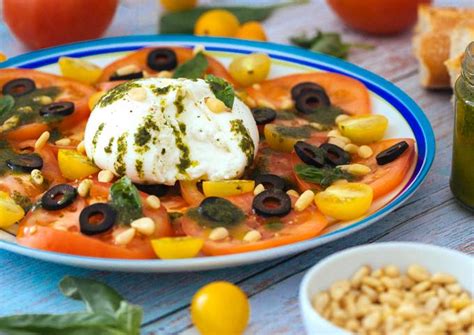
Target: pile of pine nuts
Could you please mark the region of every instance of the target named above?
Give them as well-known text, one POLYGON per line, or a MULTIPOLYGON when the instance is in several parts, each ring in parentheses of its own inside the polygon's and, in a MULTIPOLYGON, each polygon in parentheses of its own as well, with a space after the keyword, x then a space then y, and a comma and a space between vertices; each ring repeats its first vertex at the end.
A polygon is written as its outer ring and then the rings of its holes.
POLYGON ((471 294, 463 290, 455 278, 449 274, 441 273, 430 274, 425 268, 418 265, 409 266, 406 273, 402 273, 398 267, 392 265, 374 270, 367 266, 363 266, 348 280, 343 280, 333 283, 329 289, 315 295, 312 301, 313 307, 320 315, 334 324, 355 334, 366 334, 415 335, 474 334, 474 301, 471 294))

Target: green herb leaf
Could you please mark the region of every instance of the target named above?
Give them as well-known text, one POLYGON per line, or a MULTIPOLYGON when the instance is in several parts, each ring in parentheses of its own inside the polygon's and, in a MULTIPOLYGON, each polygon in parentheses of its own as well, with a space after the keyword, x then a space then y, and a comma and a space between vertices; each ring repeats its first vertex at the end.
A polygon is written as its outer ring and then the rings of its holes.
POLYGON ((209 84, 211 89, 217 98, 223 102, 228 108, 232 108, 234 102, 235 94, 234 90, 231 84, 225 80, 221 78, 217 77, 213 75, 206 75, 205 80, 209 84))
POLYGON ((111 200, 111 204, 115 209, 118 213, 118 219, 119 223, 128 224, 134 220, 143 217, 142 205, 138 190, 136 188, 128 177, 124 176, 113 184, 110 189, 111 200))
POLYGON ((204 74, 208 67, 208 62, 206 56, 202 52, 198 52, 193 58, 182 64, 177 67, 173 75, 173 78, 182 78, 195 79, 203 77, 204 74))
POLYGON ((298 36, 289 38, 292 43, 303 48, 309 49, 312 51, 321 53, 344 59, 346 59, 348 55, 351 48, 352 47, 368 49, 372 49, 375 47, 369 44, 357 43, 347 43, 343 42, 339 33, 331 32, 327 32, 317 31, 315 36, 311 37, 307 37, 305 34, 298 36))
POLYGON ((141 321, 143 317, 143 311, 141 307, 134 305, 129 304, 125 301, 122 301, 119 308, 116 313, 116 317, 118 321, 120 329, 124 331, 125 334, 130 335, 140 335, 140 329, 141 321))
POLYGON ((349 181, 353 180, 354 176, 338 168, 319 168, 312 166, 304 164, 300 164, 295 166, 295 171, 299 177, 308 182, 318 184, 325 188, 332 184, 335 181, 341 179, 345 179, 349 181))
POLYGON ((3 115, 7 115, 11 110, 13 107, 15 103, 15 101, 13 97, 9 95, 5 95, 0 97, 0 120, 3 119, 3 115))
POLYGON ((315 122, 320 124, 324 126, 334 126, 336 117, 343 113, 342 109, 335 106, 330 106, 328 107, 319 107, 314 110, 311 114, 305 114, 301 116, 311 122, 315 122))

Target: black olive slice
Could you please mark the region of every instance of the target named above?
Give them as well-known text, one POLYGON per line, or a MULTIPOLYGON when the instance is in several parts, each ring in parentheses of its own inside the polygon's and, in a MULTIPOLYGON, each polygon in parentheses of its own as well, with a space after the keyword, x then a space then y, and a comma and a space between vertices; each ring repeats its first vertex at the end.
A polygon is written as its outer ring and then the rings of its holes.
POLYGON ((271 122, 275 119, 277 115, 275 110, 270 108, 254 108, 256 109, 252 109, 252 113, 257 125, 263 125, 271 122))
POLYGON ((143 78, 143 71, 139 71, 141 72, 133 72, 128 74, 120 75, 119 75, 115 73, 111 75, 109 79, 110 81, 129 80, 138 79, 143 78))
POLYGON ((321 149, 308 143, 302 141, 298 141, 294 146, 295 152, 302 161, 307 164, 312 166, 319 167, 323 167, 325 163, 325 153, 324 149, 321 149))
POLYGON ((60 184, 53 187, 44 194, 41 199, 41 204, 44 209, 52 211, 61 209, 65 208, 74 202, 77 196, 77 190, 72 186, 68 184, 60 184))
POLYGON ((84 208, 81 212, 79 217, 80 229, 81 233, 88 235, 94 235, 98 234, 103 233, 111 229, 114 225, 116 221, 117 214, 114 208, 108 204, 104 203, 96 203, 84 208))
POLYGON ((17 155, 13 158, 7 159, 6 163, 9 168, 14 171, 19 172, 29 173, 35 169, 41 170, 43 166, 43 160, 40 155, 33 153, 29 154, 21 154, 17 155))
POLYGON ((376 157, 376 158, 378 165, 384 165, 389 163, 393 161, 403 154, 408 148, 409 146, 407 142, 406 141, 402 141, 394 145, 379 153, 376 157))
POLYGON ((288 214, 291 210, 291 199, 284 191, 280 190, 265 190, 257 195, 254 199, 252 205, 256 213, 259 215, 268 217, 273 216, 284 216, 288 214))
POLYGON ((295 107, 298 112, 305 114, 310 114, 314 112, 317 108, 322 107, 330 107, 330 102, 329 98, 324 91, 312 90, 304 90, 301 94, 296 97, 295 103, 295 107))
POLYGON ((213 226, 217 227, 220 226, 231 226, 236 224, 240 222, 245 219, 245 215, 241 209, 228 200, 220 197, 209 197, 204 199, 201 203, 198 208, 198 213, 213 226))
POLYGON ((10 95, 14 97, 19 97, 27 94, 35 90, 36 86, 34 81, 28 78, 18 78, 20 79, 16 79, 6 82, 8 83, 5 83, 2 89, 2 94, 5 95, 10 95))
POLYGON ((148 194, 153 195, 160 197, 166 195, 169 189, 169 187, 165 185, 156 184, 139 184, 135 183, 134 185, 138 188, 137 189, 143 192, 148 194))
POLYGON ((258 175, 255 179, 255 185, 257 185, 262 184, 265 188, 267 190, 285 190, 286 186, 286 181, 282 178, 276 175, 272 174, 260 174, 262 175, 258 175))
POLYGON ((50 104, 41 107, 38 113, 42 116, 66 116, 70 115, 74 113, 75 107, 74 103, 65 101, 61 101, 63 102, 54 102, 50 104))
POLYGON ((176 53, 172 49, 166 48, 158 48, 153 50, 148 54, 147 61, 147 66, 156 71, 172 70, 176 68, 178 64, 176 53))
POLYGON ((296 100, 298 96, 302 94, 305 91, 311 90, 316 91, 320 91, 325 92, 324 88, 317 84, 312 82, 303 82, 294 86, 291 90, 291 96, 293 100, 296 100))
POLYGON ((320 146, 321 150, 322 148, 326 153, 325 160, 329 165, 334 166, 349 164, 351 162, 351 158, 350 154, 341 148, 333 144, 327 143, 325 143, 320 146))

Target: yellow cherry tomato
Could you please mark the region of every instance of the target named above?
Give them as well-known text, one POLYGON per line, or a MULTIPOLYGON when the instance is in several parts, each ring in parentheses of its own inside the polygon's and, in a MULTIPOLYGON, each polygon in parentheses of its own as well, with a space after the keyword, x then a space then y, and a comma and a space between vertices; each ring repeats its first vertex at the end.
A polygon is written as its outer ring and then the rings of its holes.
POLYGON ((92 162, 89 158, 75 150, 63 149, 59 149, 58 154, 58 164, 62 175, 66 178, 72 180, 81 179, 89 176, 92 174, 97 173, 100 169, 92 163, 92 162))
POLYGON ((226 10, 220 9, 213 9, 215 10, 210 10, 202 14, 198 19, 195 25, 194 34, 197 35, 218 36, 229 37, 233 37, 236 33, 238 29, 240 24, 238 19, 235 15, 230 12, 226 10))
POLYGON ((229 67, 229 71, 233 79, 241 85, 244 86, 249 86, 255 83, 258 83, 266 79, 270 71, 271 64, 271 60, 269 56, 265 54, 258 53, 254 53, 249 55, 237 57, 231 63, 229 67))
POLYGON ((349 138, 353 142, 357 144, 367 144, 379 141, 383 138, 388 125, 388 119, 382 115, 363 115, 359 116, 353 116, 338 123, 338 127, 342 135, 349 138))
POLYGON ((304 140, 306 137, 299 133, 297 128, 287 128, 283 126, 272 124, 266 124, 264 127, 264 136, 266 141, 270 148, 279 151, 291 153, 297 141, 304 140))
POLYGON ((373 191, 371 187, 365 184, 359 183, 346 183, 344 184, 337 184, 329 187, 324 191, 318 193, 315 197, 315 203, 321 212, 326 215, 344 221, 355 219, 361 216, 367 212, 372 204, 373 196, 373 191))
POLYGON ((4 54, 0 52, 0 62, 2 62, 6 60, 7 60, 7 56, 4 54))
POLYGON ((170 259, 191 258, 195 257, 199 253, 203 246, 204 242, 201 238, 187 237, 169 237, 156 239, 151 241, 152 247, 156 255, 161 259, 170 259))
POLYGON ((198 0, 160 0, 161 5, 168 11, 179 11, 191 9, 195 7, 196 7, 197 1, 198 0))
POLYGON ((82 59, 66 57, 60 57, 59 61, 58 61, 61 72, 63 76, 79 81, 86 84, 94 84, 102 74, 102 69, 98 66, 92 63, 82 59))
POLYGON ((14 224, 20 220, 24 217, 25 213, 22 207, 21 207, 5 192, 0 191, 0 228, 7 228, 14 224))
POLYGON ((93 109, 102 96, 107 92, 103 91, 98 91, 100 92, 96 92, 91 95, 88 101, 88 106, 90 110, 94 110, 93 109))
POLYGON ((266 34, 263 27, 261 23, 256 21, 249 21, 240 26, 235 36, 236 38, 253 40, 266 41, 267 39, 266 34))
POLYGON ((217 281, 209 284, 203 287, 194 295, 191 305, 191 316, 193 322, 202 335, 235 335, 242 334, 247 326, 250 312, 250 308, 248 300, 244 292, 238 287, 229 282, 221 281, 217 281))
POLYGON ((203 191, 205 196, 208 197, 212 196, 223 197, 241 194, 253 191, 255 184, 254 180, 225 180, 221 181, 204 181, 202 184, 203 191))

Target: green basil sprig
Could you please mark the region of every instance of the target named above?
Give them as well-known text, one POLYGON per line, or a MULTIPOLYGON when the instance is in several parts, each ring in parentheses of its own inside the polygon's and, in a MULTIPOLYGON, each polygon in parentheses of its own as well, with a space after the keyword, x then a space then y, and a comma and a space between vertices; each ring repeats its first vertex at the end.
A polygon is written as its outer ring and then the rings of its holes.
POLYGON ((205 80, 210 86, 211 89, 217 98, 223 102, 228 108, 232 108, 234 102, 235 96, 235 92, 231 84, 225 80, 221 78, 217 77, 213 75, 206 75, 205 80))
POLYGON ((208 67, 208 62, 206 56, 202 52, 198 52, 193 58, 182 64, 177 67, 173 75, 173 78, 184 78, 193 79, 202 78, 204 74, 208 67))
POLYGON ((308 182, 318 184, 325 188, 332 184, 335 181, 341 179, 345 179, 349 181, 353 180, 354 176, 344 171, 339 168, 319 168, 305 164, 299 164, 295 166, 295 171, 299 177, 308 182))
POLYGON ((143 217, 142 204, 140 196, 138 190, 128 177, 124 176, 113 184, 110 189, 111 203, 112 207, 117 211, 119 223, 128 224, 134 220, 143 217))

